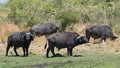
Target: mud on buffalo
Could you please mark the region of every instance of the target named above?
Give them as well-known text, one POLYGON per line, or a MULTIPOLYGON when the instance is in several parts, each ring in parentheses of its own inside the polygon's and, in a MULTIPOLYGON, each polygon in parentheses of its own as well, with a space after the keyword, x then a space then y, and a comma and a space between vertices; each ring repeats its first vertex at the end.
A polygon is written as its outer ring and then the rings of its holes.
MULTIPOLYGON (((58 50, 62 49, 63 48, 67 48, 67 54, 68 56, 72 56, 72 51, 74 47, 80 44, 83 44, 88 42, 88 38, 87 40, 86 36, 81 36, 75 32, 66 32, 64 33, 63 33, 59 34, 61 33, 56 33, 49 36, 48 35, 47 41, 48 39, 48 46, 46 55, 47 59, 49 56, 48 56, 50 49, 53 55, 54 56, 55 56, 54 49, 54 47, 58 48, 58 50)), ((45 49, 47 45, 46 43, 45 47, 45 49)))
POLYGON ((6 56, 8 56, 8 52, 11 46, 12 48, 14 45, 14 51, 17 57, 18 56, 19 56, 17 52, 17 48, 22 47, 24 53, 23 56, 28 56, 28 49, 30 45, 31 41, 35 40, 34 39, 34 35, 33 35, 29 32, 24 31, 22 32, 15 32, 8 36, 7 44, 6 51, 6 56))

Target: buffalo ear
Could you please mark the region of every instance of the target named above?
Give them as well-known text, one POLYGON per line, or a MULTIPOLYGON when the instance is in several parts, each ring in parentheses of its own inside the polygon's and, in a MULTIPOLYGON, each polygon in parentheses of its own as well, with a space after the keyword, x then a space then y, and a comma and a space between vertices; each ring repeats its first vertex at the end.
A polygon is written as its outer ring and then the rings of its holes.
POLYGON ((35 36, 30 35, 31 38, 29 38, 33 41, 35 36))
POLYGON ((32 40, 33 41, 35 37, 35 35, 29 32, 30 40, 32 40))

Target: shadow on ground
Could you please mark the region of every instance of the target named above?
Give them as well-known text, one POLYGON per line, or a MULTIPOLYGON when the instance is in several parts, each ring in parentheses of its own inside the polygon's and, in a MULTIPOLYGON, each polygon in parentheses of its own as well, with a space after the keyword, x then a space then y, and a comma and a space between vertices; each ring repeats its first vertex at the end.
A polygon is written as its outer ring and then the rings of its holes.
MULTIPOLYGON (((56 53, 55 56, 50 57, 50 58, 59 57, 65 57, 65 56, 59 53, 56 53)), ((82 55, 74 55, 71 57, 85 57, 82 55)))
POLYGON ((83 57, 85 56, 79 55, 73 55, 73 57, 83 57))
POLYGON ((55 56, 50 57, 50 58, 59 57, 65 57, 65 56, 59 53, 56 53, 55 56))

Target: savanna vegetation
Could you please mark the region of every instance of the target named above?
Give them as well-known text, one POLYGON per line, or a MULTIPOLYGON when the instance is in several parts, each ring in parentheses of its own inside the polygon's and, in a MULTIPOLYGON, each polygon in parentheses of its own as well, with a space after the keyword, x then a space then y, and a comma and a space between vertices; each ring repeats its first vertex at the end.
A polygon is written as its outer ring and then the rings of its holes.
MULTIPOLYGON (((39 23, 43 23, 51 21, 53 22, 60 21, 62 24, 62 31, 69 27, 70 30, 76 32, 83 31, 82 28, 86 27, 87 24, 99 24, 97 25, 104 24, 109 25, 112 29, 114 33, 115 34, 120 35, 120 0, 8 0, 8 2, 4 4, 0 4, 0 53, 0 68, 21 68, 19 67, 26 68, 79 68, 118 68, 120 67, 119 62, 120 64, 120 50, 119 43, 120 45, 120 41, 119 37, 117 40, 113 41, 107 41, 106 44, 93 44, 92 42, 76 47, 73 51, 74 57, 67 57, 66 52, 67 51, 63 49, 61 52, 65 57, 46 58, 44 54, 47 50, 44 50, 45 38, 43 37, 36 37, 34 41, 32 43, 29 50, 30 55, 27 57, 16 57, 12 56, 8 57, 5 57, 5 53, 7 37, 11 32, 18 31, 27 30, 33 25, 39 23)), ((10 53, 14 53, 12 49, 11 48, 10 53)), ((19 50, 20 53, 22 53, 22 50, 19 50)), ((13 54, 8 54, 11 55, 13 54)))
POLYGON ((120 5, 119 0, 87 0, 9 0, 8 4, 7 5, 10 9, 10 13, 9 13, 8 17, 11 21, 15 21, 13 22, 18 25, 22 23, 27 23, 24 25, 29 26, 31 26, 37 23, 43 23, 47 21, 60 20, 62 23, 63 31, 67 25, 72 25, 76 23, 88 23, 105 24, 110 25, 112 27, 119 33, 120 31, 119 32, 120 27, 119 29, 120 10, 120 5))

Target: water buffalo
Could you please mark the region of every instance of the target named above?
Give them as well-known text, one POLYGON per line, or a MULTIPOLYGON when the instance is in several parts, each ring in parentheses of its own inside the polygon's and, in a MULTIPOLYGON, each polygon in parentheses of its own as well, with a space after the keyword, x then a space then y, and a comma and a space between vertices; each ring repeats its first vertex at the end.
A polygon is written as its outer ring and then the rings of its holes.
MULTIPOLYGON (((59 33, 53 34, 49 36, 48 36, 47 40, 48 40, 48 46, 46 55, 47 59, 49 56, 48 56, 50 49, 53 55, 54 56, 55 56, 54 49, 54 47, 57 47, 58 49, 59 50, 63 48, 67 48, 67 52, 68 56, 72 56, 72 51, 74 47, 80 44, 87 43, 88 41, 86 37, 87 36, 78 36, 80 35, 75 32, 66 32, 61 34, 59 33)), ((46 47, 47 45, 45 45, 45 49, 46 47)))
POLYGON ((8 56, 8 52, 11 46, 12 48, 14 45, 14 51, 17 57, 18 56, 19 56, 16 49, 20 47, 22 47, 24 53, 23 56, 28 56, 28 49, 30 45, 31 41, 35 40, 34 39, 34 36, 29 32, 24 31, 22 32, 15 32, 8 36, 7 44, 6 51, 6 56, 8 56))
POLYGON ((60 29, 60 24, 46 23, 42 24, 39 24, 33 25, 30 29, 31 34, 38 36, 38 37, 43 35, 47 36, 53 33, 58 32, 56 31, 60 29))
POLYGON ((90 37, 93 37, 91 38, 96 39, 101 38, 101 42, 104 41, 106 41, 107 38, 111 38, 109 39, 114 40, 119 37, 114 36, 112 32, 112 30, 109 26, 105 25, 98 26, 96 25, 90 25, 90 26, 86 28, 86 36, 89 42, 90 37))

